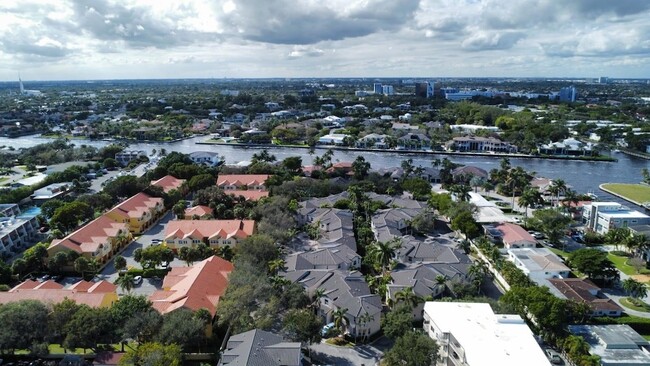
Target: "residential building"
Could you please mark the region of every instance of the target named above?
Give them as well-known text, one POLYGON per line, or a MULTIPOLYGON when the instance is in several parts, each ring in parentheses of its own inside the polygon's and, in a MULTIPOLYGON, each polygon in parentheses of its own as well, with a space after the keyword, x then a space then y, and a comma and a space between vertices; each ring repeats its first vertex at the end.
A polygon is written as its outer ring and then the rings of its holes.
POLYGON ((424 306, 424 331, 439 344, 437 365, 458 366, 492 366, 496 365, 505 366, 549 366, 549 361, 535 339, 533 333, 519 315, 494 314, 489 304, 480 303, 434 302, 426 302, 424 306))
POLYGON ((154 308, 163 315, 180 308, 196 311, 200 309, 206 309, 214 318, 220 298, 225 294, 228 283, 228 277, 234 268, 233 264, 217 256, 212 256, 200 262, 188 267, 173 267, 163 280, 162 289, 154 292, 149 298, 154 308))
POLYGON ((155 181, 151 181, 151 185, 156 186, 162 188, 165 193, 168 193, 173 190, 177 190, 183 194, 185 190, 183 186, 187 180, 176 178, 170 175, 167 175, 155 181))
MULTIPOLYGON (((502 242, 505 248, 511 249, 520 248, 536 248, 537 240, 529 233, 518 224, 504 222, 506 223, 501 223, 491 226, 491 228, 497 231, 500 235, 490 238, 496 241, 502 242)), ((495 232, 491 229, 487 236, 493 236, 495 232)))
POLYGON ((53 257, 58 252, 64 252, 73 251, 89 259, 94 259, 102 264, 107 262, 111 257, 132 240, 128 222, 121 222, 117 221, 105 214, 85 225, 61 239, 54 239, 50 244, 47 250, 49 257, 53 257))
POLYGON ((600 357, 600 364, 603 366, 650 366, 650 343, 627 324, 609 325, 569 325, 569 331, 574 334, 583 337, 590 347, 589 354, 600 357))
POLYGON ((185 219, 194 219, 196 216, 200 219, 208 219, 212 217, 213 210, 208 206, 200 205, 190 207, 185 210, 184 215, 185 219))
POLYGON ((410 226, 410 222, 422 211, 419 209, 397 208, 379 210, 371 217, 371 228, 377 241, 382 242, 387 242, 396 237, 401 237, 406 234, 410 226))
POLYGON ((638 211, 632 210, 616 202, 593 202, 590 204, 584 205, 582 214, 586 229, 594 231, 600 234, 606 234, 611 228, 624 228, 634 226, 650 224, 650 216, 638 211))
POLYGON ((0 218, 0 257, 5 256, 12 257, 13 255, 21 252, 25 249, 38 241, 38 233, 39 225, 36 213, 21 213, 18 205, 14 204, 2 204, 0 208, 2 215, 0 218))
POLYGON ((107 308, 112 306, 118 299, 117 291, 117 286, 107 281, 103 280, 96 282, 80 281, 65 289, 63 285, 51 280, 40 282, 32 280, 27 280, 14 287, 10 290, 5 292, 0 292, 0 305, 15 302, 26 300, 36 300, 44 303, 48 305, 58 304, 67 299, 71 300, 80 305, 85 305, 96 308, 107 308))
POLYGON ((416 263, 432 263, 459 264, 468 265, 472 263, 467 255, 455 249, 452 245, 442 244, 432 239, 420 240, 410 235, 401 236, 400 246, 395 253, 396 259, 405 264, 416 263))
POLYGON ((257 329, 250 331, 238 334, 230 337, 224 350, 221 355, 218 366, 251 366, 255 365, 264 366, 302 366, 301 342, 287 342, 280 336, 273 333, 257 329))
MULTIPOLYGON (((479 194, 474 192, 469 192, 470 198, 469 202, 477 208, 477 212, 473 215, 476 221, 481 224, 496 224, 512 220, 512 217, 506 216, 499 206, 496 205, 494 201, 489 201, 479 194)), ((501 231, 493 230, 495 231, 489 234, 494 237, 501 235, 501 231)))
POLYGON ((183 247, 195 247, 201 244, 205 244, 213 248, 217 248, 223 246, 235 246, 242 240, 254 234, 255 228, 255 221, 251 220, 172 220, 165 227, 164 243, 173 250, 176 251, 183 247))
POLYGON ((538 149, 540 154, 547 155, 574 156, 583 155, 593 155, 595 144, 591 142, 583 142, 573 138, 568 138, 564 140, 556 142, 551 142, 547 144, 540 145, 538 149))
POLYGON ((312 269, 315 270, 336 270, 334 269, 349 270, 361 267, 361 257, 354 251, 346 245, 339 245, 328 248, 317 249, 312 251, 301 252, 288 255, 285 260, 287 271, 306 270, 312 269))
POLYGON ((457 181, 461 179, 476 177, 484 179, 488 179, 488 172, 481 168, 473 166, 463 166, 454 169, 451 173, 454 180, 457 181))
POLYGON ((401 150, 431 150, 431 139, 425 135, 421 133, 407 133, 407 134, 397 139, 397 148, 401 150))
POLYGON ((367 283, 361 273, 354 271, 350 272, 339 270, 305 270, 289 272, 282 275, 291 281, 301 284, 311 297, 318 289, 322 289, 324 293, 320 300, 318 314, 324 318, 326 323, 333 322, 333 314, 336 310, 347 309, 345 316, 347 322, 344 332, 350 336, 355 337, 372 336, 380 330, 380 323, 382 304, 380 297, 371 293, 367 283))
POLYGON ((301 208, 298 212, 298 221, 300 225, 313 224, 317 225, 320 231, 318 236, 315 240, 319 248, 328 248, 340 245, 345 245, 356 252, 357 248, 353 228, 353 216, 352 211, 332 208, 315 208, 301 208))
POLYGON ((552 252, 547 248, 518 248, 518 249, 508 249, 508 260, 514 263, 516 267, 523 271, 531 280, 541 285, 547 285, 549 279, 556 278, 568 278, 571 271, 556 254, 552 252))
POLYGON ((445 145, 448 151, 473 152, 500 152, 513 153, 517 151, 517 147, 507 142, 505 142, 493 137, 463 136, 465 137, 455 137, 445 145))
POLYGON ((351 138, 349 135, 345 134, 328 134, 319 138, 317 142, 322 145, 330 145, 341 146, 346 145, 347 141, 347 140, 351 138))
POLYGON ((133 196, 119 204, 105 214, 105 215, 115 221, 128 224, 131 232, 135 234, 139 234, 143 232, 161 217, 165 210, 163 198, 157 197, 152 197, 142 192, 133 196))
POLYGON ((588 280, 579 278, 569 278, 555 279, 549 279, 551 293, 560 298, 575 301, 575 302, 587 304, 591 310, 590 316, 595 317, 600 317, 604 316, 611 317, 617 317, 622 315, 623 309, 614 301, 603 294, 600 288, 588 280))
POLYGON ((72 182, 65 182, 61 183, 54 183, 34 191, 31 197, 35 204, 39 205, 51 199, 56 198, 61 198, 68 193, 72 186, 72 182))
POLYGON ((141 150, 123 150, 115 155, 115 160, 122 166, 126 166, 133 160, 137 159, 141 157, 147 157, 147 153, 145 151, 141 150))
POLYGON ((189 154, 190 159, 197 164, 201 164, 214 167, 222 164, 224 160, 219 154, 215 152, 205 151, 196 151, 189 154))
POLYGON ((356 147, 361 148, 367 148, 384 149, 388 148, 387 140, 389 137, 388 135, 382 134, 371 133, 359 139, 355 144, 356 147))
POLYGON ((245 200, 250 201, 257 201, 262 198, 270 196, 268 191, 250 190, 234 190, 232 191, 226 191, 226 193, 232 196, 238 197, 242 196, 245 200))
POLYGON ((267 189, 265 185, 266 180, 271 176, 269 175, 261 174, 257 175, 251 174, 241 174, 239 175, 219 175, 217 179, 217 186, 226 191, 251 190, 266 191, 267 189))
POLYGON ((456 125, 451 125, 449 126, 453 133, 454 132, 465 133, 476 134, 477 131, 482 130, 486 130, 490 132, 498 132, 499 128, 495 126, 488 126, 469 124, 460 124, 456 125))
POLYGON ((393 132, 401 132, 399 131, 408 132, 417 132, 419 129, 419 127, 415 125, 410 125, 409 123, 397 122, 393 122, 391 128, 393 132))

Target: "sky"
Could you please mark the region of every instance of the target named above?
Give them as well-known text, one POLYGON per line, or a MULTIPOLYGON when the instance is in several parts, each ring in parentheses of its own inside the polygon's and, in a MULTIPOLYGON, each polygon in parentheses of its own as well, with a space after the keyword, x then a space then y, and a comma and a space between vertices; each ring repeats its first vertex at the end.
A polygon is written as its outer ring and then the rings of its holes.
POLYGON ((650 1, 642 0, 182 0, 0 0, 0 80, 41 80, 176 78, 325 77, 582 77, 650 78, 650 1))

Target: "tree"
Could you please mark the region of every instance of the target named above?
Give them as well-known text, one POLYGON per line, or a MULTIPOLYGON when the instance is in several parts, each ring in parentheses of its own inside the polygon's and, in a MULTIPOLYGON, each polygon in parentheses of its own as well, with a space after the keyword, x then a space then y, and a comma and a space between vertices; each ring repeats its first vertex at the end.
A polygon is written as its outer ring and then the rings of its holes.
POLYGON ((117 255, 114 259, 114 266, 115 270, 120 271, 125 270, 127 267, 127 263, 126 259, 122 256, 121 255, 117 255))
POLYGON ((332 317, 334 324, 334 325, 339 332, 339 333, 343 334, 344 330, 347 326, 348 323, 348 319, 346 317, 348 310, 347 308, 337 308, 336 310, 332 312, 332 317))
POLYGON ((435 228, 435 214, 430 210, 425 209, 416 215, 411 222, 411 227, 418 232, 424 234, 431 233, 435 228))
POLYGON ((302 170, 302 158, 298 156, 291 156, 293 157, 288 157, 286 158, 282 161, 282 165, 290 174, 294 176, 300 174, 302 170))
POLYGON ((535 211, 532 218, 528 222, 530 226, 538 228, 541 231, 546 235, 551 243, 559 243, 564 234, 572 221, 569 217, 554 209, 541 209, 535 211))
POLYGON ((87 258, 83 257, 78 257, 74 262, 74 267, 75 271, 81 274, 82 278, 85 278, 85 273, 91 271, 92 267, 90 262, 87 258))
POLYGON ((404 190, 410 192, 416 200, 426 200, 430 197, 432 189, 431 188, 431 184, 427 181, 421 178, 410 178, 405 180, 404 180, 401 186, 404 190))
POLYGON ((401 242, 399 238, 396 238, 392 240, 387 242, 376 242, 368 247, 366 257, 368 262, 372 264, 377 271, 387 271, 395 255, 397 249, 401 242))
POLYGON ((172 207, 172 210, 177 219, 184 219, 185 212, 186 208, 186 202, 182 200, 178 202, 172 207))
POLYGON ((211 187, 211 186, 215 185, 216 179, 210 174, 200 174, 194 176, 189 180, 188 185, 190 191, 195 192, 205 188, 211 187))
POLYGON ((650 173, 647 168, 643 168, 642 170, 643 182, 647 184, 650 184, 650 173))
POLYGON ((41 206, 41 213, 45 218, 49 219, 53 216, 57 209, 65 205, 65 202, 61 200, 57 199, 51 199, 44 202, 41 206))
POLYGON ((140 343, 150 342, 154 340, 155 337, 158 333, 162 325, 163 320, 162 315, 153 309, 151 309, 146 311, 132 314, 122 323, 120 335, 122 340, 129 339, 133 339, 140 343))
POLYGON ((260 153, 256 153, 252 155, 251 163, 254 164, 262 162, 269 163, 276 161, 277 159, 274 155, 270 154, 268 150, 264 148, 260 153))
POLYGON ((478 225, 471 212, 467 211, 462 211, 452 218, 451 223, 451 229, 459 231, 468 237, 473 238, 477 237, 480 233, 480 226, 478 225))
POLYGON ((63 301, 52 306, 52 310, 48 318, 48 326, 50 330, 50 338, 54 341, 62 343, 64 334, 65 336, 64 329, 79 309, 81 307, 74 300, 64 299, 63 301))
POLYGON ((134 287, 134 276, 129 273, 125 273, 121 275, 115 280, 115 284, 119 286, 122 290, 128 293, 132 292, 131 291, 134 287))
POLYGON ((113 318, 116 324, 123 324, 128 319, 135 316, 135 314, 144 313, 148 311, 153 310, 152 303, 148 300, 146 296, 138 295, 124 295, 117 302, 112 305, 111 312, 113 318))
POLYGON ((534 206, 542 204, 544 201, 542 194, 536 189, 529 187, 523 191, 522 195, 518 198, 518 202, 519 206, 524 208, 524 215, 526 219, 528 216, 528 208, 534 207, 534 206))
POLYGON ((12 273, 20 278, 25 274, 28 268, 27 263, 24 259, 20 258, 18 258, 12 263, 11 268, 12 273))
POLYGON ((471 198, 470 194, 469 194, 471 191, 471 187, 465 184, 455 184, 449 187, 449 191, 455 196, 458 201, 468 202, 471 198))
POLYGON ((63 231, 68 232, 76 228, 80 221, 85 221, 94 217, 94 209, 87 204, 79 201, 74 201, 57 208, 49 222, 50 226, 54 228, 59 228, 63 231))
POLYGON ((306 309, 291 309, 286 314, 283 321, 283 329, 289 336, 292 341, 306 343, 308 344, 320 342, 321 336, 322 319, 318 316, 306 309))
POLYGON ((412 310, 406 306, 402 305, 388 312, 382 320, 382 329, 387 337, 394 340, 406 334, 412 327, 412 323, 413 319, 412 310))
POLYGON ((632 278, 628 278, 622 281, 622 287, 632 298, 636 299, 645 298, 647 295, 647 289, 644 283, 642 283, 632 278))
POLYGON ((571 253, 568 259, 569 264, 577 270, 587 275, 591 280, 601 280, 608 281, 616 279, 620 276, 615 266, 607 257, 607 253, 594 248, 582 248, 571 253))
POLYGON ((140 345, 134 349, 129 349, 125 355, 120 360, 118 364, 120 366, 178 366, 182 365, 182 361, 181 348, 177 345, 174 344, 166 345, 154 342, 155 343, 145 343, 140 345))
POLYGON ((167 345, 172 344, 178 344, 183 349, 192 344, 196 344, 204 338, 204 332, 205 324, 199 319, 195 317, 192 311, 182 308, 163 315, 163 324, 156 338, 162 343, 167 345))
POLYGON ((142 191, 148 184, 142 182, 138 180, 138 178, 132 175, 127 175, 118 177, 114 180, 106 184, 103 191, 108 194, 116 201, 121 198, 125 198, 130 197, 142 191))
POLYGON ((118 161, 113 158, 109 157, 108 157, 102 162, 102 166, 105 168, 110 170, 111 169, 118 167, 119 165, 118 161))
POLYGON ((144 269, 150 268, 154 268, 161 265, 164 262, 170 263, 169 262, 173 261, 174 257, 173 251, 169 248, 162 245, 156 246, 150 246, 143 249, 139 248, 134 251, 134 260, 142 265, 144 269))
POLYGON ((64 348, 72 350, 79 348, 97 350, 97 344, 112 343, 114 335, 114 323, 109 309, 103 308, 92 308, 86 305, 81 305, 77 312, 75 313, 65 327, 66 336, 63 342, 64 348))
POLYGON ((353 169, 355 179, 360 180, 362 180, 366 178, 371 167, 370 163, 366 161, 364 157, 360 155, 357 157, 352 164, 352 171, 353 169))
POLYGON ((420 303, 424 302, 424 299, 414 293, 412 287, 406 287, 395 294, 395 298, 396 302, 404 304, 407 308, 414 309, 420 303))
POLYGON ((235 261, 241 260, 246 261, 256 266, 262 267, 266 267, 267 263, 279 257, 279 253, 274 241, 269 235, 257 234, 248 237, 238 244, 237 253, 235 259, 235 261))
POLYGON ((26 349, 38 344, 43 343, 47 335, 49 334, 47 325, 48 314, 48 310, 44 304, 38 301, 32 300, 21 301, 4 304, 0 307, 0 350, 3 352, 14 352, 15 350, 26 349))
POLYGON ((282 270, 282 272, 286 271, 286 264, 284 260, 280 258, 278 258, 268 262, 269 273, 272 275, 278 275, 282 270))
POLYGON ((386 354, 384 360, 388 366, 420 366, 433 364, 437 361, 438 353, 438 344, 423 332, 411 330, 396 340, 394 345, 386 354))

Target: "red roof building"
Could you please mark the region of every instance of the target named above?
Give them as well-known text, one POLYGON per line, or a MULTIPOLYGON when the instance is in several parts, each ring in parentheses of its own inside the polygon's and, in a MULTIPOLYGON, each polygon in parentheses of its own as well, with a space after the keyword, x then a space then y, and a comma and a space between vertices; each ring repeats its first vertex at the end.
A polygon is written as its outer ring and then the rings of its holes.
POLYGON ((165 244, 173 250, 179 250, 182 246, 195 247, 200 244, 204 243, 214 248, 225 245, 234 246, 240 241, 246 238, 254 233, 255 225, 255 221, 251 220, 173 220, 168 223, 165 229, 165 244))
POLYGON ((196 216, 200 218, 206 218, 211 217, 213 211, 210 207, 203 205, 196 205, 198 206, 191 207, 186 209, 184 213, 185 218, 187 219, 191 219, 196 216))
POLYGON ((269 175, 264 175, 243 174, 239 175, 219 175, 217 181, 217 185, 221 188, 225 190, 260 190, 262 191, 267 190, 265 184, 266 180, 271 176, 269 175))
POLYGON ((579 278, 565 278, 563 279, 550 279, 549 281, 556 290, 566 298, 573 301, 585 303, 589 306, 592 311, 591 316, 622 316, 623 309, 611 299, 602 294, 601 289, 590 281, 579 278))
POLYGON ((262 198, 270 196, 268 191, 250 190, 229 190, 225 192, 229 194, 229 195, 236 196, 236 197, 241 196, 245 198, 245 200, 250 201, 256 201, 262 198))
POLYGON ((182 179, 178 179, 170 175, 167 175, 155 181, 151 181, 151 185, 161 187, 165 193, 169 193, 170 191, 175 189, 179 190, 186 181, 182 179))
POLYGON ((152 197, 144 193, 138 193, 115 207, 105 214, 116 221, 121 222, 128 223, 131 232, 136 233, 141 233, 149 227, 165 211, 163 198, 157 197, 152 197))
POLYGON ((47 304, 56 304, 61 302, 66 299, 72 300, 79 304, 83 304, 93 307, 109 307, 118 300, 117 291, 117 286, 107 281, 91 282, 85 281, 81 281, 67 288, 60 284, 50 280, 41 283, 33 280, 28 280, 18 285, 6 292, 0 292, 0 304, 3 304, 25 300, 37 300, 47 304))
POLYGON ((502 239, 503 243, 506 248, 535 248, 537 242, 535 238, 524 229, 520 226, 512 223, 502 223, 494 226, 502 235, 502 239))
POLYGON ((225 293, 228 283, 228 277, 234 267, 231 263, 217 256, 212 256, 190 267, 174 267, 164 279, 162 289, 153 293, 149 298, 156 310, 164 314, 180 308, 185 308, 194 311, 202 308, 208 310, 213 317, 221 296, 225 293))

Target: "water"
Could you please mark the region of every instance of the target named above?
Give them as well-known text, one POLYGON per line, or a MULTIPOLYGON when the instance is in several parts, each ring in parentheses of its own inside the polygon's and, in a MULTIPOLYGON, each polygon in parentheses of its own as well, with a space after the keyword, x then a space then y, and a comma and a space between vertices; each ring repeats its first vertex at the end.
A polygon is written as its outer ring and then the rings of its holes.
POLYGON ((31 218, 37 216, 41 213, 41 208, 36 206, 32 206, 27 208, 23 210, 21 210, 21 214, 17 217, 22 218, 31 218))
MULTIPOLYGON (((598 186, 603 183, 613 182, 622 183, 639 183, 642 179, 642 168, 650 168, 650 161, 615 152, 611 155, 619 160, 616 162, 590 162, 580 161, 510 158, 511 164, 535 172, 537 176, 563 180, 576 191, 582 193, 593 192, 602 200, 622 201, 599 190, 598 186)), ((499 167, 501 158, 486 156, 459 156, 406 154, 394 152, 376 152, 334 151, 334 161, 353 161, 357 155, 361 155, 376 168, 399 166, 401 161, 409 158, 413 159, 415 165, 430 166, 433 160, 446 157, 457 163, 477 166, 488 171, 499 167)), ((196 142, 205 140, 207 137, 202 136, 171 143, 132 143, 129 148, 150 152, 154 149, 189 153, 195 151, 214 151, 225 157, 228 164, 251 160, 253 155, 263 148, 230 146, 224 145, 197 145, 196 142)), ((273 148, 268 150, 280 160, 292 156, 301 156, 304 165, 310 165, 314 157, 322 154, 325 150, 317 149, 314 155, 310 155, 308 149, 273 148)), ((0 138, 0 145, 13 146, 17 148, 35 146, 52 140, 36 136, 26 136, 15 139, 0 138)), ((100 148, 111 143, 104 141, 76 140, 70 142, 79 145, 84 144, 100 148)))

